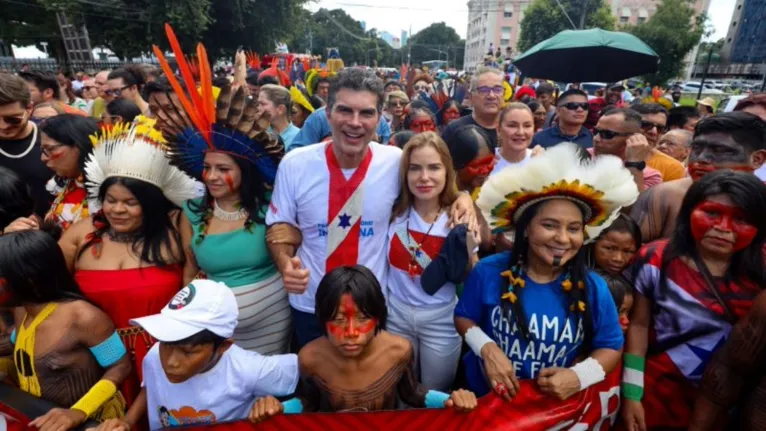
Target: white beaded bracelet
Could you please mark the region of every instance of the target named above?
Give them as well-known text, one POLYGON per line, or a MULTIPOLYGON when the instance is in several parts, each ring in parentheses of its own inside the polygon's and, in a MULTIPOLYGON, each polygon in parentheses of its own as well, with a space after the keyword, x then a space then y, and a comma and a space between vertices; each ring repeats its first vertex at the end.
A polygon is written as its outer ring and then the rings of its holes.
POLYGON ((580 382, 580 390, 583 390, 591 386, 604 380, 606 374, 600 363, 592 357, 588 357, 587 359, 569 368, 577 375, 580 382))
POLYGON ((482 347, 488 343, 495 343, 487 334, 485 334, 479 326, 473 326, 466 331, 464 338, 466 343, 477 356, 481 358, 481 351, 482 347))

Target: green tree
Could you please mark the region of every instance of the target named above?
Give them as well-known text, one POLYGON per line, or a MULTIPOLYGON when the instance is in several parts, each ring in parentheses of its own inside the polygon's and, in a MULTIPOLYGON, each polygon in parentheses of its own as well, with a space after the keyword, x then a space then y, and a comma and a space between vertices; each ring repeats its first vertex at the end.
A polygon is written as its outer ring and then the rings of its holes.
POLYGON ((644 23, 633 26, 626 26, 625 29, 645 42, 659 55, 660 60, 658 72, 644 77, 645 81, 651 85, 665 85, 667 81, 681 75, 685 65, 684 58, 701 40, 704 30, 704 24, 706 19, 704 15, 695 16, 692 0, 663 0, 649 20, 644 23))
POLYGON ((439 59, 448 60, 449 66, 461 69, 463 66, 463 62, 465 43, 453 28, 448 26, 443 22, 434 23, 410 37, 406 49, 411 49, 411 64, 418 64, 426 61, 439 59))
POLYGON ((611 31, 615 26, 615 20, 605 0, 558 0, 535 0, 525 11, 521 26, 517 47, 520 52, 524 51, 564 30, 570 30, 581 21, 583 10, 583 1, 587 2, 585 13, 584 28, 599 28, 611 31), (565 15, 558 3, 562 5, 566 13, 565 15), (567 14, 571 20, 567 19, 567 14))

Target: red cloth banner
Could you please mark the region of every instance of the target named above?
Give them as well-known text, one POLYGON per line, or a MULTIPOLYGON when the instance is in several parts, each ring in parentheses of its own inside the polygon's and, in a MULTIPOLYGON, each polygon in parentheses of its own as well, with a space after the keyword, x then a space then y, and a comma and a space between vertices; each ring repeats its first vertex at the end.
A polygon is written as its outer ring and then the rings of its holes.
MULTIPOLYGON (((510 403, 491 394, 480 399, 478 407, 470 413, 461 414, 449 409, 420 409, 364 413, 317 413, 278 416, 256 425, 243 421, 210 425, 184 427, 184 431, 368 431, 376 430, 411 431, 498 431, 516 430, 529 431, 585 430, 604 431, 609 430, 616 420, 620 402, 620 366, 603 381, 581 392, 564 402, 540 393, 533 381, 522 381, 520 394, 510 403)), ((18 412, 0 404, 0 416, 6 415, 8 431, 25 431, 29 420, 18 412)))

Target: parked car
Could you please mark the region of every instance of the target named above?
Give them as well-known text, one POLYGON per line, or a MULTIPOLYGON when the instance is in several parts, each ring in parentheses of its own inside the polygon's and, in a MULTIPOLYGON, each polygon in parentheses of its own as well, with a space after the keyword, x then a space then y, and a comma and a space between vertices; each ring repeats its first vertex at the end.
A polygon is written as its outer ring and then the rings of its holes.
POLYGON ((737 104, 741 100, 747 97, 747 95, 733 95, 731 96, 727 96, 721 99, 719 103, 717 112, 721 113, 722 112, 732 112, 734 108, 737 104))
MULTIPOLYGON (((692 81, 688 81, 683 84, 681 88, 682 92, 698 93, 702 85, 700 82, 692 81)), ((702 94, 724 94, 724 92, 716 89, 706 82, 702 90, 702 94)))

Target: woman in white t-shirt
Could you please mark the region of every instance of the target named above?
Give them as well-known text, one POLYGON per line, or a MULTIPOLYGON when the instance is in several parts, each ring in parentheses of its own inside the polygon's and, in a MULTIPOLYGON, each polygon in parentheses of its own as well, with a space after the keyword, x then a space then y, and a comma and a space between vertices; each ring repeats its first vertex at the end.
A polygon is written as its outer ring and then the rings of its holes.
POLYGON ((534 116, 531 110, 525 103, 515 102, 510 104, 502 111, 498 129, 498 146, 496 149, 496 164, 490 176, 495 174, 510 166, 521 167, 533 156, 533 150, 529 148, 535 132, 535 127, 534 116))
POLYGON ((461 342, 454 325, 453 314, 456 303, 456 286, 475 262, 478 240, 463 223, 450 229, 448 210, 457 197, 458 192, 451 157, 446 145, 435 132, 424 132, 413 137, 404 148, 401 160, 400 177, 401 190, 393 211, 393 219, 389 229, 387 297, 389 312, 387 330, 410 340, 414 350, 416 367, 420 369, 421 383, 429 389, 447 391, 454 380, 461 351, 461 342))

